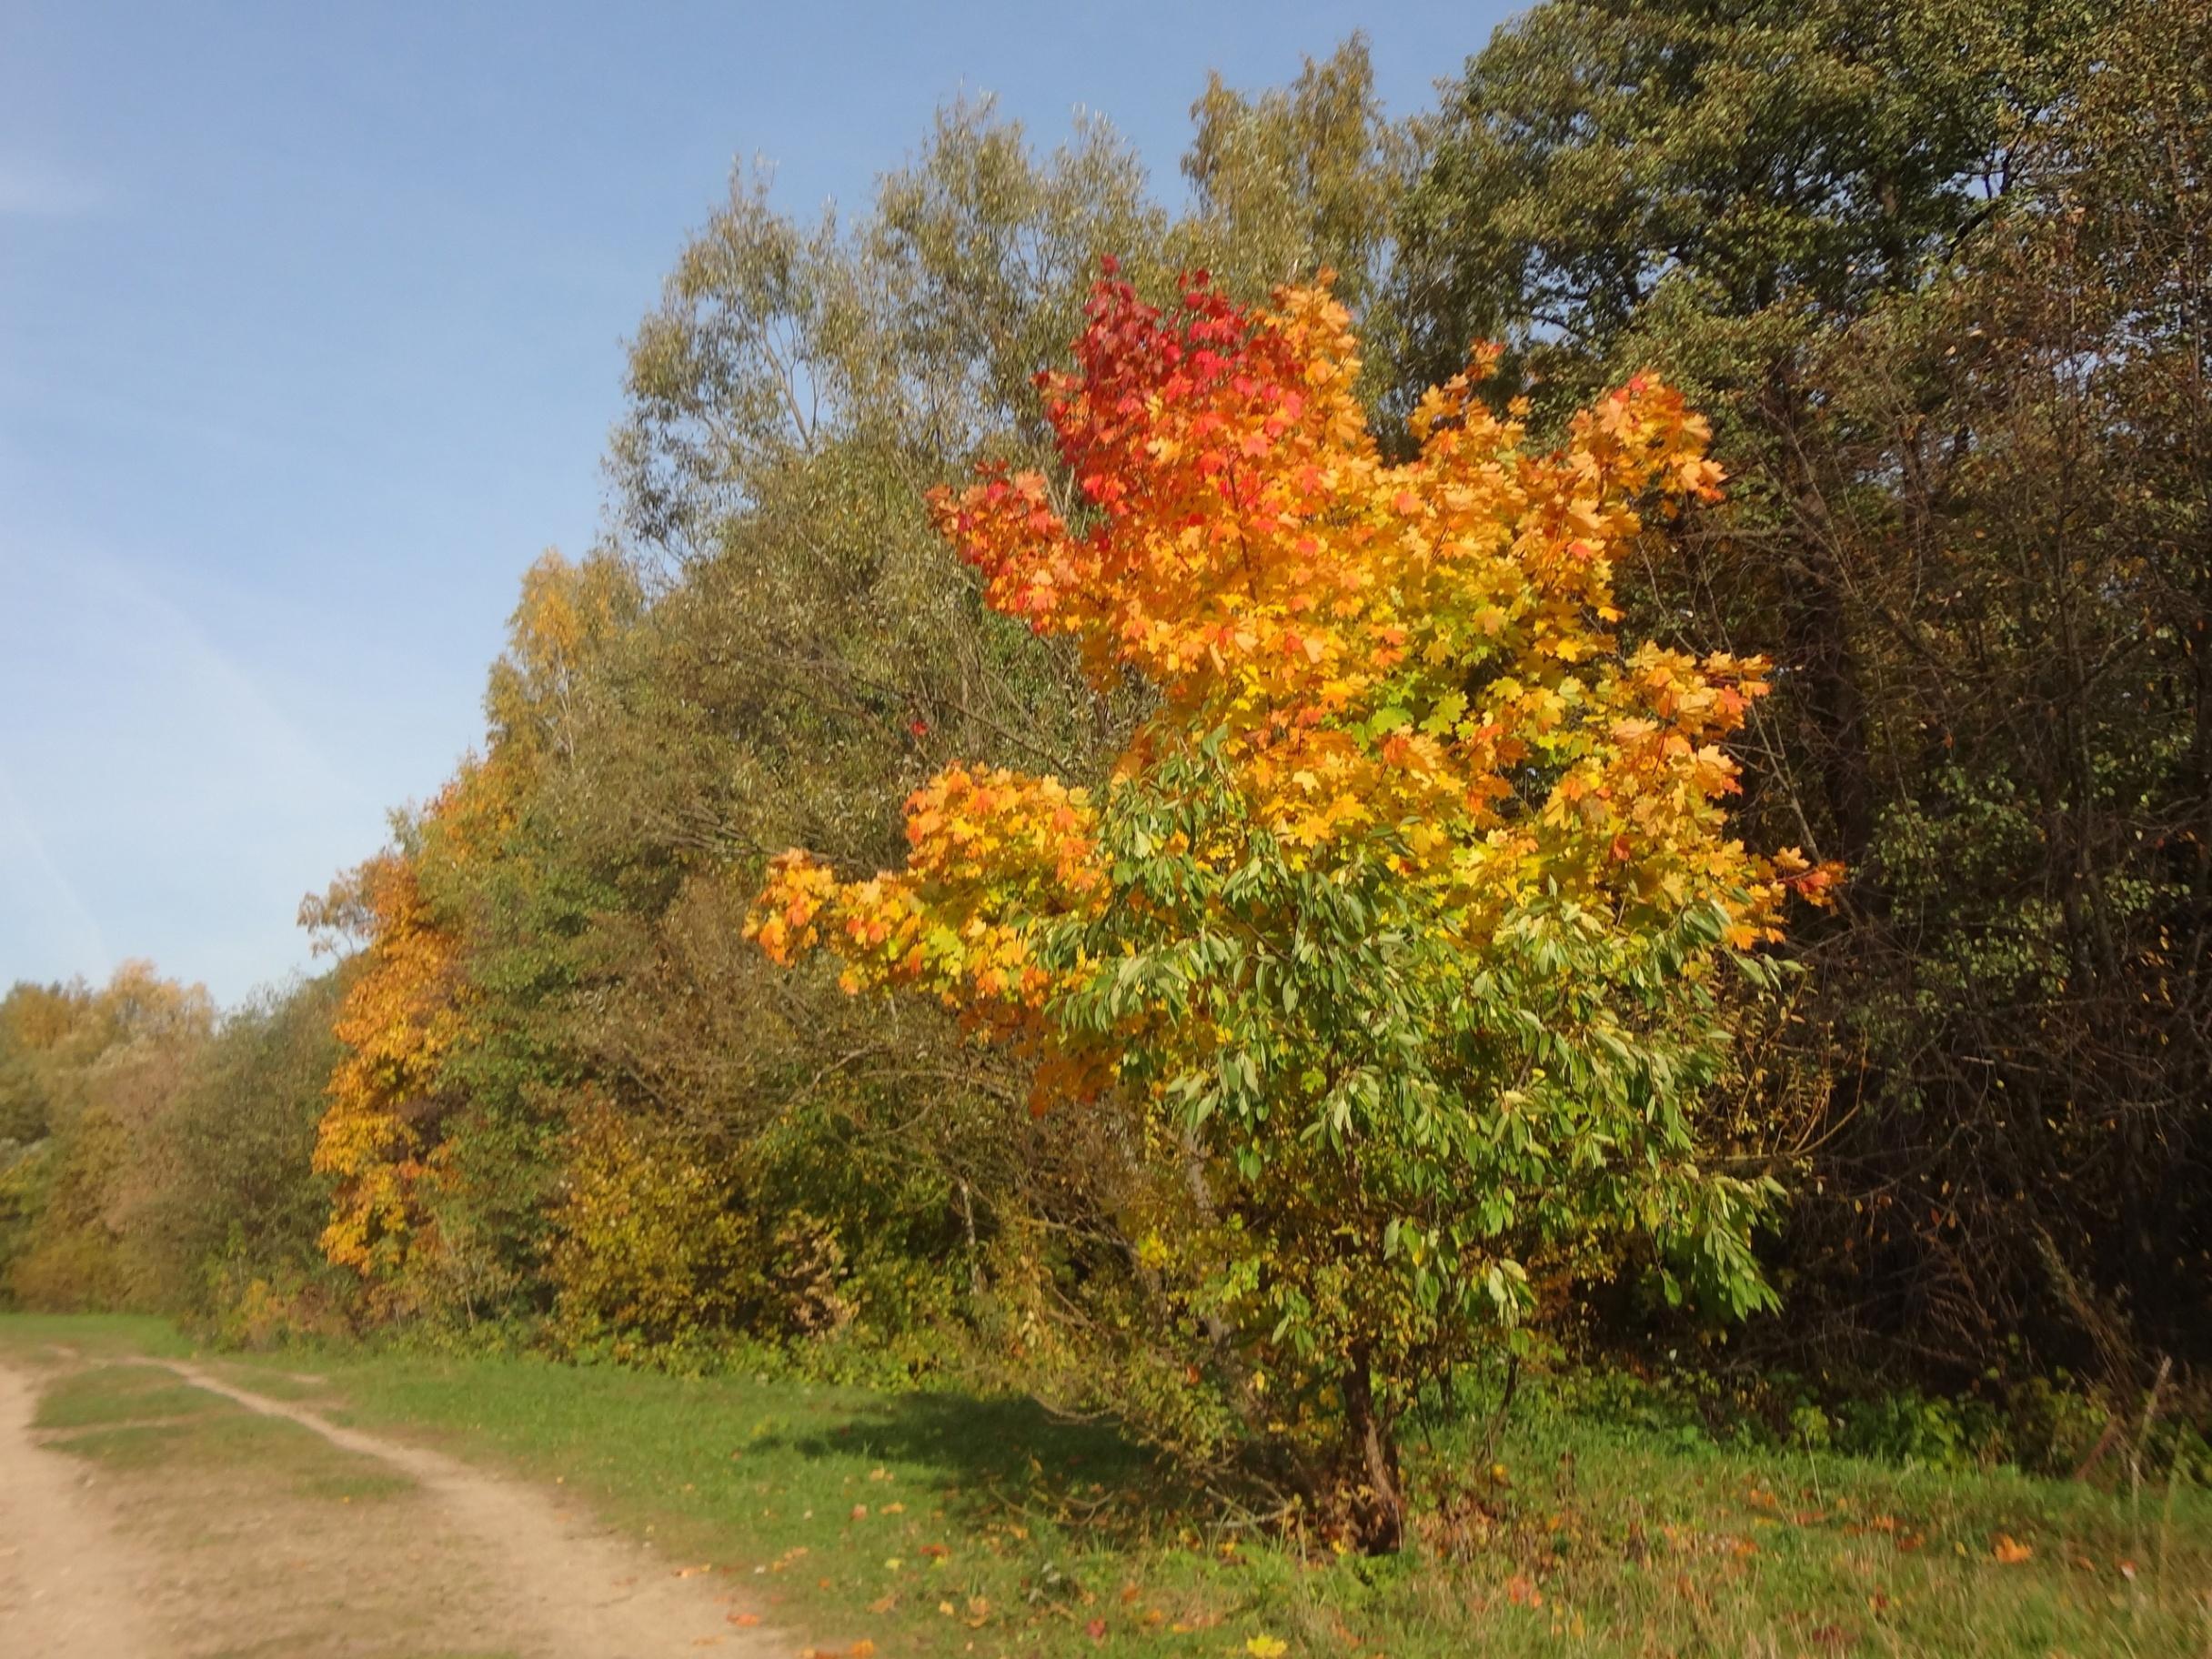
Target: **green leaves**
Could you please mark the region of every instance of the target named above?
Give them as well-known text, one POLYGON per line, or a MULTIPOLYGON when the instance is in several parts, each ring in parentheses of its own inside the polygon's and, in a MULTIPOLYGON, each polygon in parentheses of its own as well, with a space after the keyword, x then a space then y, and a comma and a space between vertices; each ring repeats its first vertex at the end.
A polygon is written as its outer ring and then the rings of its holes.
POLYGON ((1708 1179, 1692 1162, 1691 1109, 1730 1041, 1695 974, 1718 946, 1727 919, 1716 905, 1692 904, 1638 929, 1568 898, 1523 906, 1478 950, 1441 926, 1433 895, 1394 873, 1387 835, 1326 863, 1285 846, 1254 823, 1211 735, 1179 744, 1106 793, 1098 832, 1114 858, 1115 901, 1047 934, 1041 959, 1053 970, 1088 967, 1052 1014, 1072 1036, 1116 1042, 1118 1089, 1168 1109, 1160 1129, 1196 1159, 1209 1205, 1171 1247, 1194 1303, 1239 1313, 1240 1347, 1269 1372, 1271 1400, 1315 1399, 1353 1348, 1369 1353, 1380 1410, 1394 1413, 1433 1375, 1527 1318, 1534 1302, 1528 1262, 1578 1262, 1648 1230, 1685 1295, 1737 1315, 1769 1303, 1748 1239, 1771 1190, 1708 1179))

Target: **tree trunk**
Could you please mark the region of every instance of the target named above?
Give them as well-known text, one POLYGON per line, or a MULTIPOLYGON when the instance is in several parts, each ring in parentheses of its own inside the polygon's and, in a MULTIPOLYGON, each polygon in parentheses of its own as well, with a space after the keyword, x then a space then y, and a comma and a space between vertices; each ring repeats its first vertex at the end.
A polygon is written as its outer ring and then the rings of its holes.
POLYGON ((1353 1513, 1358 1543, 1366 1553, 1378 1555, 1394 1553, 1403 1543, 1406 1509, 1394 1435, 1375 1409, 1368 1352, 1363 1343, 1354 1348, 1342 1385, 1348 1427, 1356 1466, 1353 1513))

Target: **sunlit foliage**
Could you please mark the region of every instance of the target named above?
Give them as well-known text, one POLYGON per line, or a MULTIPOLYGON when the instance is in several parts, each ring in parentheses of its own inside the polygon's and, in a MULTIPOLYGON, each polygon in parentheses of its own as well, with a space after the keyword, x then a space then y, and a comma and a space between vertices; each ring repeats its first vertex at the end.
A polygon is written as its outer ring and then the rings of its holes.
POLYGON ((1726 837, 1719 800, 1737 787, 1724 741, 1764 689, 1759 664, 1626 646, 1614 634, 1613 557, 1643 527, 1638 504, 1718 494, 1703 427, 1669 389, 1640 377, 1576 419, 1558 450, 1536 450, 1452 381, 1418 406, 1416 460, 1385 464, 1351 389, 1360 368, 1346 316, 1323 289, 1285 291, 1272 312, 1244 314, 1195 277, 1164 313, 1110 276, 1092 297, 1073 373, 1048 379, 1049 410, 1087 510, 1069 524, 1040 476, 997 472, 935 508, 995 608, 1077 642, 1096 685, 1139 675, 1159 697, 1100 794, 1003 770, 950 767, 910 801, 905 870, 846 883, 801 853, 779 860, 750 930, 779 960, 822 943, 845 959, 848 987, 920 986, 1039 1055, 1037 1111, 1121 1115, 1157 1172, 1137 1236, 1180 1312, 1218 1332, 1212 1356, 1259 1428, 1337 1463, 1304 1484, 1351 1486, 1359 1536, 1392 1547, 1403 1520, 1391 1428, 1422 1382, 1529 1304, 1527 1255, 1594 1250, 1614 1233, 1650 1234, 1739 1311, 1767 1299, 1747 1243, 1761 1190, 1699 1170, 1686 1110, 1728 1041, 1713 996, 1716 960, 1775 937, 1785 890, 1821 890, 1834 877, 1787 851, 1766 860, 1726 837))

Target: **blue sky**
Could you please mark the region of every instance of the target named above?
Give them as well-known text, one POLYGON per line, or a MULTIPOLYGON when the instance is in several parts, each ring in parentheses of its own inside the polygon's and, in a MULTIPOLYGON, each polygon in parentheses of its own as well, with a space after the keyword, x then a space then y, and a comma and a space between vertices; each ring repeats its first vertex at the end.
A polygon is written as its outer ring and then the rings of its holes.
POLYGON ((1170 200, 1192 98, 1213 66, 1241 87, 1272 85, 1362 26, 1393 110, 1422 108, 1506 12, 1503 5, 1293 4, 599 5, 99 4, 99 0, 11 0, 0 12, 0 980, 102 977, 123 957, 144 956, 229 1000, 307 962, 297 901, 382 843, 387 808, 430 793, 480 733, 480 689, 523 568, 544 547, 587 548, 600 519, 602 441, 618 409, 622 347, 682 242, 723 194, 733 163, 767 159, 787 207, 862 203, 950 96, 990 91, 1046 146, 1061 139, 1078 108, 1101 112, 1137 145, 1170 200))

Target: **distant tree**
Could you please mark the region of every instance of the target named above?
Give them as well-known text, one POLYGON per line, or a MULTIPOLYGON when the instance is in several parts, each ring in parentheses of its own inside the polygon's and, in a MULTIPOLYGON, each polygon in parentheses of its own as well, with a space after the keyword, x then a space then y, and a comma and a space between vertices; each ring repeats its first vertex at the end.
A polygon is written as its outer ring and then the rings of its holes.
POLYGON ((126 961, 102 987, 18 988, 7 999, 5 1030, 27 1049, 45 1119, 43 1137, 28 1149, 0 1152, 0 1269, 6 1290, 26 1305, 57 1311, 152 1305, 158 1301, 158 1264, 140 1249, 135 1223, 168 1178, 157 1151, 160 1125, 213 1031, 216 1011, 206 989, 163 979, 145 961, 126 961))
POLYGON ((338 1046, 332 1027, 348 970, 341 968, 282 990, 266 990, 225 1015, 211 1041, 199 1051, 151 1134, 158 1178, 131 1220, 137 1250, 148 1265, 151 1299, 165 1309, 219 1319, 242 1304, 259 1284, 263 1295, 297 1294, 323 1277, 318 1238, 328 1219, 329 1190, 309 1167, 338 1046))
POLYGON ((1217 286, 1232 297, 1261 300, 1279 286, 1310 281, 1319 270, 1333 271, 1337 297, 1359 315, 1389 269, 1396 212, 1413 176, 1418 150, 1413 132, 1387 116, 1375 85, 1367 40, 1356 33, 1323 60, 1309 57, 1291 85, 1249 96, 1228 86, 1216 72, 1191 107, 1194 133, 1181 166, 1196 196, 1196 213, 1178 229, 1179 249, 1191 267, 1208 266, 1217 286))

